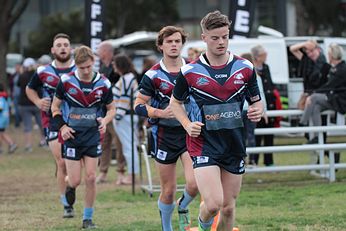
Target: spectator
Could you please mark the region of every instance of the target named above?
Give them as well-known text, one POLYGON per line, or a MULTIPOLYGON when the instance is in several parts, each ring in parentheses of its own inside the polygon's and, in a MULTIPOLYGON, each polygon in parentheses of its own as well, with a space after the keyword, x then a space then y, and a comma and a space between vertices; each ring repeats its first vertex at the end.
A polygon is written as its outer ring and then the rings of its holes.
POLYGON ((15 72, 12 77, 13 81, 12 92, 13 105, 14 109, 15 123, 15 127, 19 127, 22 120, 19 110, 18 103, 20 95, 20 89, 18 86, 19 77, 22 72, 22 65, 19 63, 18 62, 15 66, 15 72))
MULTIPOLYGON (((255 147, 256 145, 255 133, 254 132, 256 127, 256 123, 251 121, 247 116, 248 108, 248 104, 246 100, 244 103, 242 115, 244 126, 246 137, 246 146, 249 147, 255 147)), ((261 78, 257 75, 256 77, 258 85, 258 87, 260 91, 261 98, 264 105, 264 112, 267 110, 266 109, 266 103, 263 85, 261 78)), ((256 161, 256 157, 258 162, 258 158, 255 154, 250 154, 249 156, 249 160, 248 162, 249 166, 255 166, 256 161)), ((253 61, 251 53, 245 53, 241 55, 241 57, 246 59, 253 63, 253 61)), ((262 119, 263 117, 265 121, 268 121, 268 118, 265 113, 264 113, 262 119)))
POLYGON ((201 53, 199 49, 194 47, 190 47, 189 49, 188 47, 188 62, 191 62, 197 59, 198 59, 198 58, 201 53))
MULTIPOLYGON (((102 145, 103 154, 100 158, 100 164, 99 168, 100 172, 97 178, 97 183, 101 183, 106 181, 107 175, 111 160, 112 156, 112 144, 114 140, 116 152, 118 178, 115 184, 120 184, 122 179, 124 175, 126 162, 123 154, 122 147, 120 140, 118 136, 113 127, 112 123, 108 123, 106 131, 102 145)), ((100 58, 101 64, 99 71, 103 75, 111 81, 112 87, 119 80, 120 76, 119 74, 114 72, 112 65, 113 52, 113 48, 111 44, 105 41, 101 43, 100 42, 97 52, 98 57, 100 58)))
POLYGON ((37 61, 38 65, 47 65, 51 63, 52 62, 52 58, 48 55, 42 55, 37 61))
MULTIPOLYGON (((321 118, 321 111, 329 109, 335 110, 340 113, 345 114, 346 112, 346 66, 345 61, 342 60, 343 54, 343 48, 335 43, 331 43, 328 48, 328 56, 331 67, 328 74, 328 82, 317 89, 307 98, 306 102, 306 106, 304 110, 303 116, 301 118, 300 123, 304 125, 308 124, 310 117, 314 126, 321 126, 322 123, 321 118)), ((310 139, 309 143, 317 143, 318 139, 315 137, 310 139)))
MULTIPOLYGON (((261 45, 257 45, 251 49, 251 53, 253 58, 253 61, 257 75, 261 77, 265 94, 266 106, 266 110, 273 110, 277 109, 276 102, 277 98, 274 93, 275 87, 272 81, 271 74, 269 68, 269 66, 265 63, 267 58, 267 53, 265 49, 261 45)), ((263 146, 273 146, 274 142, 274 135, 256 135, 256 146, 261 146, 263 141, 263 146)), ((274 127, 275 123, 275 118, 273 117, 268 118, 263 116, 256 126, 258 128, 270 128, 274 127)), ((274 164, 273 155, 272 153, 264 153, 264 166, 270 166, 274 164)), ((250 164, 254 165, 258 165, 259 154, 251 154, 250 164)))
MULTIPOLYGON (((4 141, 8 144, 9 148, 8 149, 8 153, 14 153, 17 148, 17 146, 14 142, 12 138, 6 133, 6 129, 9 125, 9 110, 8 95, 4 88, 3 84, 0 84, 0 144, 4 141)), ((3 151, 0 149, 1 153, 3 151)), ((0 147, 1 148, 1 144, 0 147)))
POLYGON ((120 79, 116 84, 114 88, 114 97, 116 109, 116 113, 115 120, 113 120, 114 128, 118 135, 121 142, 123 153, 126 159, 128 175, 126 177, 122 177, 120 184, 132 184, 132 174, 139 174, 139 163, 137 147, 138 147, 138 135, 137 126, 138 120, 137 115, 133 115, 134 127, 134 135, 133 146, 132 148, 131 129, 131 94, 132 92, 133 101, 137 91, 138 85, 136 78, 136 73, 134 69, 133 65, 129 57, 121 54, 114 56, 113 62, 113 66, 115 71, 121 76, 120 79), (133 147, 134 157, 134 166, 132 166, 132 149, 133 147))
POLYGON ((41 137, 40 146, 44 145, 46 143, 42 126, 40 110, 30 101, 26 94, 26 87, 35 72, 36 63, 33 58, 26 58, 23 63, 23 72, 20 76, 17 85, 20 89, 19 106, 21 116, 23 119, 25 139, 25 152, 32 152, 32 148, 33 138, 32 131, 33 127, 32 120, 33 116, 36 122, 39 127, 41 133, 41 137))

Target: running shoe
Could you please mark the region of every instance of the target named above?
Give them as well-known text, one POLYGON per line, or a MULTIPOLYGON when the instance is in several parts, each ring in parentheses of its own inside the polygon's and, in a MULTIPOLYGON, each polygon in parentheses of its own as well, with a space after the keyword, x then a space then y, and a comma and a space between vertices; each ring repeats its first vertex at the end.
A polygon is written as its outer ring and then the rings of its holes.
POLYGON ((184 210, 182 210, 178 208, 179 225, 179 230, 182 231, 186 231, 190 230, 190 223, 191 223, 189 211, 188 209, 184 210))
POLYGON ((198 223, 198 231, 211 231, 211 227, 210 227, 206 229, 204 229, 202 228, 200 223, 198 223))
POLYGON ((87 220, 83 220, 82 229, 93 229, 97 228, 95 224, 93 223, 91 219, 85 219, 87 220))
POLYGON ((73 218, 74 216, 74 210, 72 206, 64 206, 64 211, 63 218, 73 218))

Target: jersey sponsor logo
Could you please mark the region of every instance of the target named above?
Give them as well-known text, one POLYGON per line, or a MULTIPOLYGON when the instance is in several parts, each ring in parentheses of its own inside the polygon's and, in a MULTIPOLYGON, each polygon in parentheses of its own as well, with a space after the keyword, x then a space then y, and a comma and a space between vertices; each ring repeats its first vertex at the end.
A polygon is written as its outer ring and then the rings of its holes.
POLYGON ((207 156, 197 156, 196 161, 197 165, 198 164, 208 163, 209 161, 209 157, 207 156))
POLYGON ((92 90, 93 89, 87 88, 82 88, 82 91, 85 93, 90 93, 92 90))
POLYGON ((236 85, 243 85, 244 83, 244 81, 242 80, 235 80, 234 83, 236 85))
POLYGON ((75 158, 74 157, 76 156, 76 152, 75 148, 67 148, 66 152, 66 156, 69 157, 75 158))
POLYGON ((169 89, 169 85, 165 82, 161 82, 159 88, 161 90, 168 90, 169 89))
POLYGON ((209 121, 213 121, 222 119, 223 118, 228 119, 233 118, 240 119, 241 117, 241 112, 239 111, 224 111, 224 112, 213 114, 205 114, 205 119, 209 121))
POLYGON ((197 80, 196 84, 199 86, 209 85, 207 84, 209 84, 209 80, 207 78, 203 77, 199 77, 197 80))
POLYGON ((217 79, 226 78, 229 76, 226 74, 216 74, 214 77, 217 79))
POLYGON ((68 91, 68 93, 71 95, 76 95, 78 93, 77 89, 72 87, 73 88, 69 88, 68 91))
POLYGON ((167 158, 167 152, 162 150, 158 149, 157 154, 157 159, 164 160, 167 158))
POLYGON ((96 113, 94 114, 76 114, 70 113, 69 116, 69 118, 79 120, 95 120, 96 118, 96 113))

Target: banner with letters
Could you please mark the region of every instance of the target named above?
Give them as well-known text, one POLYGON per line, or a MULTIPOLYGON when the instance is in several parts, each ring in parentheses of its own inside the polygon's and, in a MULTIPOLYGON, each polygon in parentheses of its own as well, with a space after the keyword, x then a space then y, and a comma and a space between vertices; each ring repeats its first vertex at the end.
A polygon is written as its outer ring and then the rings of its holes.
MULTIPOLYGON (((104 40, 105 23, 104 22, 104 14, 105 10, 104 5, 104 0, 85 0, 85 23, 86 27, 85 29, 86 33, 85 38, 86 39, 85 44, 89 46, 95 54, 97 50, 98 45, 104 40)), ((95 64, 95 69, 97 70, 99 66, 99 61, 97 58, 95 64)))
POLYGON ((235 38, 233 39, 240 38, 249 37, 250 35, 253 20, 254 16, 255 5, 256 1, 254 0, 230 0, 230 2, 229 19, 232 20, 232 24, 230 30, 230 38, 235 38))

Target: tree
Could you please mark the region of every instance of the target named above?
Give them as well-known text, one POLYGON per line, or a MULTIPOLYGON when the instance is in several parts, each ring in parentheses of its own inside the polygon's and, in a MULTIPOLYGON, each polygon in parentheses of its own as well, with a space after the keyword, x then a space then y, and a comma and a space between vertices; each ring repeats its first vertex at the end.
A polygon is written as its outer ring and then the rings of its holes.
POLYGON ((11 31, 14 24, 27 7, 29 0, 0 0, 0 57, 0 82, 6 86, 7 86, 6 59, 6 55, 8 51, 8 47, 11 31))
POLYGON ((68 34, 71 38, 71 44, 78 44, 82 43, 85 35, 84 28, 85 30, 84 20, 82 10, 76 10, 71 12, 67 16, 60 13, 55 14, 47 16, 42 19, 38 30, 32 31, 29 35, 29 41, 30 47, 26 47, 24 52, 26 56, 37 58, 44 54, 50 53, 50 49, 52 46, 52 40, 54 36, 58 33, 64 33, 68 34))
POLYGON ((176 0, 133 0, 129 1, 127 0, 123 0, 111 1, 109 0, 105 2, 106 6, 106 37, 110 38, 119 37, 132 32, 142 30, 154 31, 158 31, 162 26, 167 25, 174 24, 178 21, 179 17, 178 9, 176 0))
POLYGON ((305 0, 301 1, 297 0, 296 2, 298 11, 298 35, 321 35, 340 36, 346 31, 345 10, 342 6, 342 1, 338 0, 331 0, 327 1, 323 0, 317 0, 313 1, 305 0), (305 28, 300 26, 306 24, 305 28))

